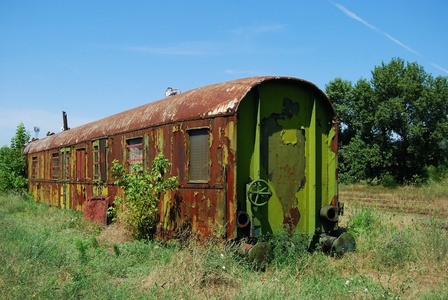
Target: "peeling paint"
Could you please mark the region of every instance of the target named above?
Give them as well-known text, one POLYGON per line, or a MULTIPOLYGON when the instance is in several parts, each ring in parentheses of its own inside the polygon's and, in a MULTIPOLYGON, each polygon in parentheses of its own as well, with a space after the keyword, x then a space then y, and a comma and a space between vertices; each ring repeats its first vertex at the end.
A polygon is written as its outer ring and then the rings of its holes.
POLYGON ((280 134, 282 142, 284 145, 288 145, 290 144, 294 146, 295 145, 298 143, 297 134, 297 130, 295 129, 283 129, 280 134))
POLYGON ((163 153, 172 163, 170 174, 179 177, 179 190, 164 195, 159 205, 160 219, 157 229, 159 238, 171 238, 187 232, 204 236, 213 236, 228 239, 246 237, 248 232, 237 228, 237 211, 251 211, 251 206, 246 201, 246 185, 255 179, 265 179, 272 191, 272 199, 264 206, 251 212, 251 221, 259 233, 273 232, 306 233, 321 227, 314 215, 317 206, 337 203, 337 177, 337 123, 327 123, 327 118, 335 118, 334 109, 324 94, 315 85, 300 79, 270 76, 246 78, 207 86, 154 102, 75 128, 29 143, 24 150, 30 164, 33 156, 38 156, 39 169, 37 178, 31 178, 32 168, 28 166, 30 189, 37 201, 43 201, 58 206, 82 210, 88 198, 94 196, 109 196, 107 205, 111 205, 115 196, 123 196, 123 191, 115 186, 109 169, 114 159, 128 165, 127 139, 142 138, 142 163, 147 168, 158 153, 163 153), (208 179, 195 182, 189 180, 190 131, 196 128, 208 128, 208 179), (61 153, 62 149, 70 154, 70 175, 64 180, 52 177, 52 153, 61 153), (94 147, 100 144, 98 140, 104 140, 103 149, 105 153, 101 160, 102 177, 95 176, 94 147), (85 177, 77 178, 81 169, 85 177))

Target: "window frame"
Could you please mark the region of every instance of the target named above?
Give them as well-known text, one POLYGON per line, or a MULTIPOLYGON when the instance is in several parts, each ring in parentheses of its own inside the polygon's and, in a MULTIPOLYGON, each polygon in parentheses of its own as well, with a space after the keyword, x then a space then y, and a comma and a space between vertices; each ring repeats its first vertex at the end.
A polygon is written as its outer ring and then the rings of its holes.
POLYGON ((92 146, 91 150, 92 156, 92 180, 97 182, 101 181, 103 182, 107 181, 107 157, 108 141, 107 136, 103 138, 97 139, 92 141, 92 146))
POLYGON ((100 156, 99 143, 94 143, 99 141, 95 141, 92 145, 92 165, 93 169, 92 172, 92 180, 97 181, 95 180, 100 180, 101 176, 100 169, 100 156))
POLYGON ((86 180, 88 176, 87 171, 87 153, 86 148, 77 148, 76 151, 76 174, 75 172, 77 182, 82 182, 86 180))
POLYGON ((133 137, 131 138, 127 138, 126 141, 126 160, 127 170, 128 174, 131 174, 133 165, 140 163, 141 167, 144 168, 144 160, 145 156, 143 144, 144 144, 144 140, 143 137, 133 137), (136 148, 138 152, 133 151, 135 150, 136 148), (137 157, 136 159, 134 155, 138 156, 137 157), (135 155, 138 154, 140 155, 135 155))
POLYGON ((187 131, 189 140, 188 143, 188 183, 193 183, 202 184, 210 182, 210 137, 211 128, 207 126, 202 127, 188 128, 187 131), (198 143, 200 144, 193 145, 193 143, 198 143))
POLYGON ((59 151, 58 152, 54 152, 51 154, 52 164, 51 162, 51 167, 52 173, 51 171, 51 176, 53 180, 59 180, 61 176, 60 171, 60 155, 59 151))
POLYGON ((34 156, 33 155, 32 160, 31 171, 32 169, 31 175, 32 179, 37 180, 39 179, 39 167, 38 156, 34 156))
POLYGON ((68 180, 71 178, 71 149, 72 148, 69 147, 61 149, 61 158, 60 163, 63 163, 63 165, 61 165, 61 170, 63 171, 61 175, 63 178, 61 179, 68 180))

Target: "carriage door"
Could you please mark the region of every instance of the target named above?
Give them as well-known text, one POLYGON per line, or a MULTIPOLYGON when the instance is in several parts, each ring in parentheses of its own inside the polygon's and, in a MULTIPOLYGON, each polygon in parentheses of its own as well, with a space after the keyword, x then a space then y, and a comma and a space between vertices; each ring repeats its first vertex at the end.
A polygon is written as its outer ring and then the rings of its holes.
POLYGON ((71 168, 71 156, 70 147, 66 147, 61 149, 61 184, 62 182, 61 189, 61 207, 66 209, 70 208, 70 190, 71 168))
POLYGON ((82 209, 82 206, 86 200, 86 190, 85 186, 86 170, 86 148, 76 149, 76 188, 75 199, 76 207, 75 207, 78 211, 82 209))
POLYGON ((251 131, 252 139, 245 139, 253 141, 251 153, 246 154, 250 156, 249 175, 249 180, 246 184, 246 210, 251 220, 250 236, 256 236, 269 233, 278 234, 285 233, 292 234, 296 229, 301 221, 300 202, 304 202, 305 195, 304 188, 306 180, 305 175, 305 106, 301 96, 300 89, 296 87, 285 86, 280 83, 271 83, 258 86, 258 91, 253 94, 253 104, 248 104, 241 108, 250 108, 253 112, 251 131))

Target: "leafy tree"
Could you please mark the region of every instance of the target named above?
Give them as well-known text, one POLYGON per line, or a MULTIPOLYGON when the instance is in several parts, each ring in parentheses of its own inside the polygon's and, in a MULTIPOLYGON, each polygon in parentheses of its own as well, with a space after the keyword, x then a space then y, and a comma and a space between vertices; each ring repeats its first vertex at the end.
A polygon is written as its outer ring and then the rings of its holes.
POLYGON ((341 181, 352 182, 363 180, 392 180, 398 183, 412 183, 421 182, 427 178, 427 170, 429 166, 439 166, 447 164, 448 104, 448 78, 440 76, 435 79, 416 63, 405 63, 402 59, 396 58, 387 64, 383 63, 373 69, 371 80, 361 79, 354 85, 349 81, 337 78, 326 86, 326 92, 333 103, 341 121, 340 132, 340 166, 341 181))
POLYGON ((26 173, 26 158, 22 155, 24 147, 30 138, 30 134, 26 130, 22 122, 17 127, 15 136, 11 140, 11 147, 3 146, 0 150, 0 193, 6 193, 12 191, 21 192, 26 189, 27 184, 26 173))
POLYGON ((122 207, 120 218, 126 225, 130 226, 133 231, 136 238, 150 238, 158 219, 158 204, 160 201, 161 194, 165 193, 169 190, 172 191, 176 189, 178 181, 176 177, 165 178, 165 174, 169 172, 169 166, 171 165, 168 160, 164 158, 163 154, 159 154, 152 163, 152 167, 150 171, 143 170, 141 164, 133 164, 131 174, 126 174, 125 167, 114 160, 111 171, 114 172, 112 176, 117 179, 114 184, 124 189, 125 198, 116 196, 114 203, 122 207))

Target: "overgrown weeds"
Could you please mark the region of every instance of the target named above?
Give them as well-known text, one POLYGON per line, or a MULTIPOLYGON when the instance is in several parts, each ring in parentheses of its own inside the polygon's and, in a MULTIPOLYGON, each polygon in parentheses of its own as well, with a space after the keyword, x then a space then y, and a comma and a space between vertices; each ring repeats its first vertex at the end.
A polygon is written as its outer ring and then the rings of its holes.
MULTIPOLYGON (((376 206, 366 206, 364 201, 345 200, 347 216, 341 217, 348 230, 356 235, 357 249, 341 258, 334 258, 319 252, 309 253, 305 247, 307 236, 275 236, 268 239, 275 255, 272 261, 264 270, 254 269, 244 256, 240 255, 236 246, 227 246, 218 241, 199 242, 190 240, 182 244, 132 240, 118 224, 107 227, 82 219, 80 214, 69 210, 63 210, 13 196, 2 196, 0 200, 0 294, 6 299, 36 298, 53 299, 109 298, 166 299, 376 299, 447 299, 448 240, 446 219, 436 214, 429 216, 422 214, 410 213, 406 210, 389 210, 376 206)), ((409 205, 410 199, 401 202, 402 206, 409 205)))

